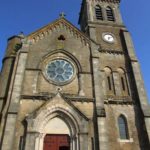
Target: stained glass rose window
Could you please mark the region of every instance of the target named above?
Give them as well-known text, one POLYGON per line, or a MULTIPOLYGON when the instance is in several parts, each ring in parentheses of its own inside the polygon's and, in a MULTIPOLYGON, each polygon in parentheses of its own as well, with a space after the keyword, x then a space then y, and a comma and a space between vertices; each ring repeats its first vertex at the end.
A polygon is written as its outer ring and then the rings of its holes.
POLYGON ((67 82, 72 79, 72 78, 74 74, 74 68, 72 64, 68 61, 63 59, 56 59, 51 61, 47 64, 46 69, 46 75, 48 79, 56 83, 57 84, 62 84, 67 82))

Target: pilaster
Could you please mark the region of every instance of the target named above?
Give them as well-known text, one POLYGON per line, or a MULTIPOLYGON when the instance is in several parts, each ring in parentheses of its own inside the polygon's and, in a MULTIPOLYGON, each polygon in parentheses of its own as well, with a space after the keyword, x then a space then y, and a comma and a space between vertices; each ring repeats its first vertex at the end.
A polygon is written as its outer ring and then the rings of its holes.
MULTIPOLYGON (((36 138, 39 134, 35 132, 36 133, 32 132, 28 132, 26 137, 26 141, 25 150, 34 150, 35 149, 36 143, 35 145, 36 141, 36 138)), ((37 149, 35 150, 41 149, 38 147, 36 147, 37 149)), ((38 142, 39 142, 39 141, 38 140, 38 142)), ((42 142, 43 142, 43 141, 42 140, 42 142)), ((39 143, 39 145, 40 145, 40 144, 39 143)))
MULTIPOLYGON (((16 129, 15 130, 16 124, 16 120, 19 108, 20 103, 20 98, 22 87, 21 89, 24 75, 25 68, 27 56, 27 53, 25 52, 20 52, 18 55, 18 61, 16 61, 17 68, 15 74, 13 82, 13 89, 9 91, 10 93, 10 94, 7 101, 9 102, 7 108, 5 108, 5 112, 4 113, 6 112, 7 116, 6 120, 6 124, 4 132, 4 138, 2 142, 2 149, 7 150, 12 150, 13 145, 7 143, 13 143, 16 129), (10 106, 9 104, 10 102, 10 106)), ((5 124, 5 120, 3 120, 2 124, 2 128, 3 128, 5 124)))
MULTIPOLYGON (((98 134, 95 133, 95 135, 98 135, 97 139, 99 142, 99 147, 96 146, 98 145, 95 145, 96 149, 97 150, 109 150, 108 142, 107 131, 106 118, 104 106, 104 96, 102 83, 103 81, 103 73, 101 74, 99 67, 100 64, 99 57, 98 58, 94 57, 92 60, 93 68, 94 87, 95 95, 95 106, 97 125, 98 134)), ((96 130, 95 131, 96 133, 96 130)))
POLYGON ((140 66, 137 60, 133 44, 129 32, 125 31, 123 31, 124 38, 127 50, 131 63, 131 64, 133 75, 135 82, 138 96, 141 108, 143 112, 144 116, 145 123, 149 140, 150 142, 150 113, 149 108, 150 110, 150 105, 148 103, 148 99, 146 93, 145 87, 144 86, 144 82, 141 74, 140 67, 140 66))
POLYGON ((13 136, 14 138, 15 132, 15 126, 17 115, 18 114, 8 114, 7 117, 5 129, 5 133, 3 139, 3 141, 1 149, 4 150, 12 150, 14 140, 13 136))

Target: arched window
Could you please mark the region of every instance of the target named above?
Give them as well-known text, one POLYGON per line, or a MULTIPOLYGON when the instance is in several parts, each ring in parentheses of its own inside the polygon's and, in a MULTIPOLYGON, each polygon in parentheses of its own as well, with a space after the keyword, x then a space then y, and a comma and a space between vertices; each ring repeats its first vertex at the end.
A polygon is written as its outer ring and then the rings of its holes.
POLYGON ((127 81, 125 72, 122 68, 118 68, 117 70, 119 74, 120 80, 120 87, 122 91, 122 92, 127 93, 128 91, 127 81))
POLYGON ((126 116, 120 115, 118 119, 118 125, 119 129, 120 139, 129 139, 128 129, 127 125, 127 121, 125 117, 126 116))
POLYGON ((114 92, 113 83, 113 79, 112 72, 111 68, 107 67, 104 68, 105 74, 105 78, 106 84, 105 83, 106 87, 107 92, 106 90, 107 94, 111 94, 111 96, 114 92))
POLYGON ((96 5, 95 10, 96 19, 99 20, 103 20, 103 16, 101 7, 98 5, 96 5))
POLYGON ((112 90, 111 77, 109 76, 107 76, 108 88, 110 90, 112 90))
POLYGON ((114 14, 112 8, 108 6, 106 9, 107 19, 109 21, 115 21, 114 14))
POLYGON ((124 79, 125 78, 121 77, 121 81, 122 89, 124 92, 126 90, 125 85, 124 79))

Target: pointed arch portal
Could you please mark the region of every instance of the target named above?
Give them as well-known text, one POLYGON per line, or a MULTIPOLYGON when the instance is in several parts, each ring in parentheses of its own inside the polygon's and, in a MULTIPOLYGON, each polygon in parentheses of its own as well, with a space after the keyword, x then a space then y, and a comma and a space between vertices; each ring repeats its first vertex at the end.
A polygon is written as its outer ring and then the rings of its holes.
POLYGON ((57 150, 77 150, 78 144, 77 145, 78 134, 77 136, 78 131, 77 126, 76 126, 74 121, 66 114, 63 112, 59 110, 57 110, 47 116, 44 121, 43 120, 39 127, 39 129, 38 129, 40 133, 37 135, 35 143, 35 150, 50 150, 48 149, 57 150))
MULTIPOLYGON (((72 150, 87 149, 88 143, 87 145, 88 139, 88 120, 85 119, 82 115, 77 113, 73 108, 68 105, 68 107, 65 106, 67 105, 58 104, 58 103, 54 106, 50 104, 52 101, 51 102, 44 106, 40 109, 34 113, 30 114, 26 119, 28 123, 26 139, 25 150, 50 150, 48 149, 55 150, 72 150), (82 144, 83 142, 87 144, 82 144), (84 123, 84 128, 83 126, 84 123)), ((53 100, 55 101, 59 99, 61 103, 64 100, 60 97, 55 97, 53 100)))

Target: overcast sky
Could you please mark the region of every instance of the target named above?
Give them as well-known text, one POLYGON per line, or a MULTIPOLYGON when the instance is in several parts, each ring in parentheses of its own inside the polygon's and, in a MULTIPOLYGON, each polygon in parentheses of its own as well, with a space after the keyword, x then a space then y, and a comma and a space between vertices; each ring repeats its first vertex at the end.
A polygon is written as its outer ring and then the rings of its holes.
MULTIPOLYGON (((1 63, 7 43, 7 38, 20 33, 22 30, 26 36, 27 35, 32 32, 53 21, 58 18, 60 12, 65 12, 67 16, 65 17, 76 26, 78 26, 78 18, 80 9, 81 1, 83 0, 0 0, 0 66, 1 68, 1 63)), ((142 73, 144 78, 145 84, 149 99, 150 99, 150 75, 149 77, 150 69, 150 31, 150 13, 149 8, 150 4, 150 0, 122 0, 121 5, 121 10, 124 22, 130 32, 132 36, 138 58, 141 65, 142 73)))

